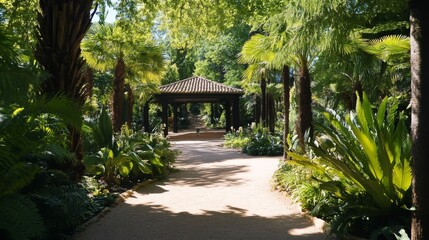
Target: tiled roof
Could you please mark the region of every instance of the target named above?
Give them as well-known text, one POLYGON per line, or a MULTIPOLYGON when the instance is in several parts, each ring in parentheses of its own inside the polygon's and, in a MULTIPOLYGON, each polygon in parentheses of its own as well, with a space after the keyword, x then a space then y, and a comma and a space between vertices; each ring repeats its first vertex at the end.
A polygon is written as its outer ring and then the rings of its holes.
POLYGON ((244 92, 240 89, 232 87, 210 80, 206 79, 202 77, 197 76, 188 78, 172 83, 165 85, 160 86, 160 93, 175 94, 175 93, 182 94, 220 94, 218 93, 225 94, 241 94, 244 92))

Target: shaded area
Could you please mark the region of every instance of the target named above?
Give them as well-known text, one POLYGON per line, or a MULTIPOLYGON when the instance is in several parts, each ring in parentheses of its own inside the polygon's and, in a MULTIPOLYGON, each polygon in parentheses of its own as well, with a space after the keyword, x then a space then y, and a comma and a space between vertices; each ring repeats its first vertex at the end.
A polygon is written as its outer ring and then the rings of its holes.
POLYGON ((273 158, 277 159, 280 157, 261 157, 249 156, 243 153, 238 149, 225 148, 221 146, 223 144, 223 140, 215 140, 212 139, 208 140, 198 140, 192 141, 190 140, 172 141, 172 148, 176 149, 181 151, 180 157, 177 162, 180 170, 182 164, 187 166, 192 165, 204 164, 211 163, 228 161, 233 160, 252 159, 256 159, 273 158))
POLYGON ((115 207, 107 214, 94 223, 90 225, 82 232, 75 235, 74 240, 90 239, 88 240, 133 239, 198 240, 213 239, 225 240, 234 239, 268 239, 272 240, 281 239, 309 239, 320 240, 325 239, 325 235, 308 219, 303 216, 297 206, 278 192, 272 191, 270 181, 279 161, 278 157, 250 157, 241 153, 237 150, 220 147, 222 140, 218 139, 207 141, 178 141, 172 143, 172 147, 183 151, 175 165, 179 168, 178 172, 172 173, 167 180, 155 182, 138 189, 133 195, 115 207))
POLYGON ((269 218, 258 216, 245 216, 246 210, 235 207, 229 206, 223 211, 205 211, 200 215, 183 212, 175 213, 161 205, 136 205, 122 204, 121 206, 114 209, 109 213, 110 217, 102 219, 96 226, 88 231, 85 237, 77 234, 74 239, 77 240, 89 239, 93 240, 120 239, 136 240, 147 239, 157 239, 174 240, 185 239, 189 240, 216 239, 268 239, 272 240, 279 239, 325 239, 319 232, 308 233, 307 228, 311 226, 310 222, 303 222, 302 218, 299 214, 269 218), (121 220, 123 215, 127 216, 126 222, 121 220))
POLYGON ((226 167, 221 166, 217 167, 213 167, 201 169, 202 168, 187 168, 184 170, 178 172, 173 176, 169 178, 169 183, 177 185, 200 186, 208 187, 221 186, 226 187, 243 183, 243 179, 235 176, 236 174, 247 171, 248 168, 245 166, 230 166, 226 167))

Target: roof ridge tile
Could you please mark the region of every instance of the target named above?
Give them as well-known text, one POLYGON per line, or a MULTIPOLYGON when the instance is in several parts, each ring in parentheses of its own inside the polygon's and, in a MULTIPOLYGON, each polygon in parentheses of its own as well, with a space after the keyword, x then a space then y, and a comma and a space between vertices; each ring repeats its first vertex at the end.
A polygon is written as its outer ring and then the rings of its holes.
POLYGON ((230 86, 210 80, 200 76, 195 76, 187 78, 172 83, 160 86, 161 93, 183 93, 187 94, 192 93, 214 93, 237 94, 242 94, 244 90, 230 86))

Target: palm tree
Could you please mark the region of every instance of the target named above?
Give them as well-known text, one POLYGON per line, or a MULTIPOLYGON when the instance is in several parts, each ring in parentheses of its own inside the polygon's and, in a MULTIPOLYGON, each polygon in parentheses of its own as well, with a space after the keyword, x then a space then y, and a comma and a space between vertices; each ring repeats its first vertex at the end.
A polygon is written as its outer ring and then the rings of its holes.
MULTIPOLYGON (((285 149, 287 149, 287 142, 286 140, 289 133, 290 90, 289 83, 290 82, 289 63, 292 62, 288 53, 281 49, 284 40, 277 37, 261 35, 262 34, 256 34, 244 44, 240 57, 242 62, 256 62, 260 61, 261 65, 270 70, 281 70, 281 76, 283 85, 284 121, 284 139, 285 149)), ((252 77, 255 71, 252 71, 252 64, 246 71, 247 75, 247 78, 252 77)), ((265 69, 261 67, 256 73, 256 77, 259 73, 264 73, 265 69)), ((286 150, 285 152, 284 159, 286 159, 286 150)), ((273 121, 271 121, 271 125, 274 125, 273 121)), ((261 81, 261 90, 263 85, 261 81)), ((274 120, 272 116, 270 120, 274 120)), ((275 126, 271 126, 272 130, 275 126)))
POLYGON ((273 68, 272 64, 275 55, 269 46, 270 43, 266 41, 265 35, 257 34, 252 36, 250 40, 249 40, 243 45, 242 50, 239 54, 239 62, 249 65, 244 73, 244 79, 243 84, 245 85, 250 82, 255 81, 260 82, 261 95, 261 116, 256 116, 261 118, 261 122, 264 127, 267 127, 268 112, 267 109, 268 108, 267 101, 267 82, 270 79, 273 68))
POLYGON ((100 25, 96 24, 91 30, 85 39, 83 43, 84 56, 90 66, 101 71, 106 71, 114 69, 113 91, 112 102, 112 118, 114 131, 119 132, 125 122, 130 126, 131 122, 132 110, 134 102, 130 100, 134 99, 132 87, 139 82, 143 82, 160 81, 163 70, 164 62, 160 48, 152 44, 150 39, 139 32, 128 32, 127 37, 120 25, 100 25), (125 93, 126 79, 128 79, 127 96, 128 103, 124 105, 125 97, 125 93), (129 106, 129 117, 125 117, 124 110, 124 106, 129 106), (133 34, 133 37, 128 36, 133 34))
POLYGON ((283 94, 284 114, 284 130, 283 134, 284 148, 283 160, 287 160, 287 153, 288 145, 287 140, 289 133, 289 122, 290 102, 290 69, 289 65, 284 65, 281 72, 281 75, 283 87, 283 94))
MULTIPOLYGON (((53 0, 40 0, 40 11, 38 14, 38 24, 37 39, 38 41, 35 52, 35 58, 43 68, 50 74, 42 85, 43 92, 52 97, 60 94, 64 94, 75 101, 81 106, 85 103, 88 93, 85 87, 86 83, 83 75, 84 59, 80 56, 81 52, 80 44, 83 38, 90 26, 92 17, 91 12, 93 5, 93 0, 83 1, 53 0)), ((70 149, 75 154, 78 161, 76 165, 72 166, 65 166, 65 169, 71 170, 76 180, 78 180, 82 177, 84 172, 82 142, 80 130, 72 126, 69 126, 70 138, 70 149)))

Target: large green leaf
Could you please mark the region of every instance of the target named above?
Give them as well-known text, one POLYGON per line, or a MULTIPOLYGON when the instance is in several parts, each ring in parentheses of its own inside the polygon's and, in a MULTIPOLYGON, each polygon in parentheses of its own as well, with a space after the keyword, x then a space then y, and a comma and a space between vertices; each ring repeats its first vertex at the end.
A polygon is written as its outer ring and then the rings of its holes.
POLYGON ((118 169, 120 174, 124 177, 128 176, 133 167, 133 163, 130 161, 126 161, 121 163, 118 169))
POLYGON ((148 174, 152 174, 152 171, 148 163, 146 162, 148 161, 141 161, 137 163, 137 165, 139 169, 142 173, 148 174))
MULTIPOLYGON (((326 180, 321 186, 339 197, 339 189, 336 182, 339 178, 345 189, 351 189, 357 187, 363 192, 367 193, 376 203, 378 208, 386 210, 394 206, 398 207, 403 205, 410 188, 412 177, 410 164, 411 156, 411 143, 408 131, 400 113, 391 110, 397 110, 397 104, 394 99, 384 98, 374 116, 373 107, 364 93, 361 100, 358 96, 356 111, 341 118, 335 111, 329 109, 323 113, 328 124, 315 122, 314 125, 322 137, 316 138, 316 142, 308 144, 316 157, 310 157, 291 152, 287 154, 292 158, 291 163, 298 164, 319 172, 326 180)), ((351 191, 344 191, 345 194, 351 194, 351 191)))
POLYGON ((113 142, 114 138, 113 133, 112 122, 104 106, 103 106, 100 113, 97 124, 96 125, 92 127, 93 133, 94 138, 99 147, 106 147, 112 149, 113 149, 113 142))
POLYGON ((409 161, 404 161, 402 164, 398 163, 394 166, 393 171, 393 184, 395 185, 396 189, 396 194, 398 195, 398 199, 400 200, 404 198, 405 193, 410 189, 412 182, 412 170, 409 161))

